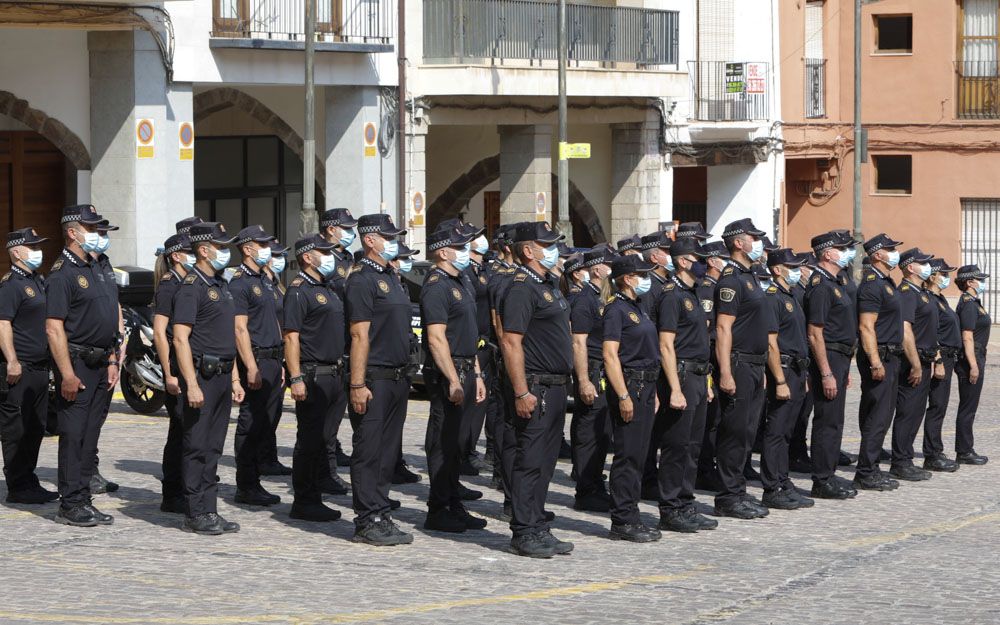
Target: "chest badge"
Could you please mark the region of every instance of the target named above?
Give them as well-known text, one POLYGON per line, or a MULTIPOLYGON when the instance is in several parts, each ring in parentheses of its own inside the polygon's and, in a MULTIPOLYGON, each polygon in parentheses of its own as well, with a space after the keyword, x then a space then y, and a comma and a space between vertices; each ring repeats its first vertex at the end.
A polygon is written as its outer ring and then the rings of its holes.
POLYGON ((344 267, 340 266, 341 267, 337 267, 337 272, 338 276, 343 277, 347 276, 346 275, 346 271, 344 267))
POLYGON ((543 299, 544 297, 545 301, 550 303, 554 301, 553 295, 548 291, 543 292, 543 299))
POLYGON ((754 289, 753 281, 749 280, 748 279, 745 283, 745 284, 748 290, 753 291, 754 289))
POLYGON ((479 278, 480 283, 483 284, 487 284, 487 279, 485 275, 480 275, 479 278))
POLYGON ((25 294, 29 297, 34 297, 36 294, 35 290, 30 286, 25 286, 27 287, 24 287, 25 294))
POLYGON ((702 299, 701 304, 702 308, 705 313, 711 313, 714 307, 714 301, 707 299, 702 299))
POLYGON ((692 301, 685 298, 684 303, 685 309, 690 312, 694 310, 694 305, 692 301))
POLYGON ((785 302, 785 307, 788 312, 793 312, 794 308, 792 302, 785 302))
POLYGON ((253 292, 255 296, 261 296, 262 292, 261 288, 257 285, 252 286, 252 292, 253 292))
POLYGON ((212 288, 211 287, 208 291, 208 296, 210 300, 214 301, 218 301, 220 297, 219 293, 216 289, 212 288))
POLYGON ((640 323, 640 319, 637 313, 633 312, 630 312, 628 316, 631 321, 635 324, 639 324, 640 323))
POLYGON ((599 316, 603 317, 604 312, 605 308, 602 306, 598 308, 599 316))
POLYGON ((89 287, 89 283, 86 277, 81 275, 80 274, 77 278, 77 280, 78 284, 81 288, 86 289, 89 287))
POLYGON ((885 287, 886 292, 890 295, 890 296, 894 294, 894 292, 891 286, 887 285, 885 287))
POLYGON ((735 297, 735 290, 730 288, 723 288, 719 290, 719 297, 721 301, 728 303, 733 301, 735 297))
POLYGON ((456 288, 452 288, 452 294, 455 299, 455 300, 460 301, 462 300, 462 295, 460 290, 456 288))
POLYGON ((928 300, 927 296, 922 294, 920 297, 922 302, 926 304, 927 303, 929 303, 929 298, 928 300))
POLYGON ((842 297, 841 291, 837 288, 835 287, 833 290, 835 297, 840 298, 842 297))
POLYGON ((328 302, 327 298, 324 294, 320 293, 316 293, 316 300, 319 304, 324 305, 328 302))
POLYGON ((382 280, 378 280, 378 286, 380 290, 384 293, 389 293, 389 287, 388 283, 382 280))

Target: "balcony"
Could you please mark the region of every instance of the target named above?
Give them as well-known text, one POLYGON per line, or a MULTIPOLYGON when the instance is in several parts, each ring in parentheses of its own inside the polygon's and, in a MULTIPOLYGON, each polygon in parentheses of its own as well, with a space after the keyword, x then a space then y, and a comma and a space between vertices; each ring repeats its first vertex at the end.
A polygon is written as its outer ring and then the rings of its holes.
MULTIPOLYGON (((557 38, 558 34, 557 3, 532 0, 424 0, 424 62, 434 64, 502 64, 508 60, 528 61, 532 64, 558 60, 557 38)), ((591 63, 610 68, 623 63, 639 69, 678 64, 678 12, 618 7, 567 4, 568 57, 571 64, 591 63)))
POLYGON ((689 66, 689 76, 691 88, 691 104, 690 119, 698 121, 721 122, 737 122, 764 121, 769 118, 769 91, 771 87, 768 62, 730 62, 690 61, 689 66))
MULTIPOLYGON (((255 48, 300 50, 304 48, 304 14, 305 0, 213 0, 213 17, 211 48, 255 48)), ((314 0, 316 4, 316 47, 317 51, 388 52, 393 50, 393 41, 396 36, 396 8, 394 0, 314 0)))
POLYGON ((805 100, 804 113, 806 118, 826 118, 825 101, 826 88, 825 81, 825 73, 826 59, 805 59, 805 100))
POLYGON ((964 61, 956 63, 957 83, 957 116, 961 119, 1000 119, 1000 79, 997 61, 964 61))

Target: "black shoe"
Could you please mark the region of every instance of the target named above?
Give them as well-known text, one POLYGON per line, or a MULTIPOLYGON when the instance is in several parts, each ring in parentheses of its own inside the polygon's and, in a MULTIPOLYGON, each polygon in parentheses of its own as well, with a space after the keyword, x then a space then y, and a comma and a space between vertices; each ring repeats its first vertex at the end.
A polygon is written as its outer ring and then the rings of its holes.
POLYGON ((550 558, 554 556, 555 552, 552 546, 548 545, 544 540, 541 533, 533 533, 513 537, 510 543, 510 550, 517 555, 534 558, 550 558))
POLYGON ((583 495, 577 494, 574 499, 573 509, 581 511, 602 512, 609 512, 611 504, 610 497, 605 491, 595 491, 583 495))
POLYGON ((424 523, 424 529, 451 533, 461 533, 466 531, 466 525, 464 521, 456 516, 447 508, 440 508, 442 509, 428 512, 424 523))
POLYGON ((492 468, 492 464, 488 461, 489 455, 483 456, 473 450, 465 460, 463 464, 467 464, 481 473, 489 472, 492 468))
POLYGON ((280 502, 280 498, 269 494, 261 488, 259 489, 251 486, 245 489, 238 489, 235 494, 234 501, 240 504, 266 507, 280 502), (273 501, 276 497, 279 501, 273 501))
POLYGON ((760 508, 750 501, 741 500, 733 504, 725 505, 716 504, 715 511, 717 515, 730 517, 747 520, 761 518, 769 514, 765 511, 762 513, 760 508))
POLYGON ((912 482, 929 480, 932 476, 932 472, 918 468, 911 464, 905 464, 903 465, 895 465, 890 468, 889 474, 897 479, 912 482))
POLYGON ((374 546, 394 546, 412 543, 412 535, 401 532, 389 518, 376 516, 364 527, 356 528, 352 538, 353 542, 362 543, 374 546))
POLYGON ((390 506, 390 510, 395 510, 400 508, 401 506, 401 501, 390 498, 388 498, 388 499, 390 506))
POLYGON ((847 466, 852 466, 857 460, 857 455, 846 452, 842 450, 839 453, 838 462, 838 466, 846 467, 847 466))
POLYGON ((959 464, 943 455, 936 456, 926 456, 923 465, 923 469, 938 472, 954 472, 958 470, 959 464))
POLYGON ((217 515, 201 514, 192 517, 186 517, 182 525, 182 531, 191 532, 202 535, 220 535, 224 533, 223 528, 217 515))
POLYGON ((102 494, 115 492, 119 490, 119 484, 106 480, 99 472, 95 471, 90 481, 90 490, 91 494, 102 494))
POLYGON ((547 546, 551 547, 554 553, 558 555, 565 555, 571 553, 574 548, 574 544, 567 541, 562 541, 553 536, 549 530, 545 530, 541 532, 541 539, 547 546))
POLYGON ((854 485, 852 480, 836 475, 835 475, 830 478, 833 480, 843 489, 849 492, 851 497, 854 497, 859 493, 854 485))
POLYGON ((457 494, 462 501, 472 501, 477 500, 483 497, 483 493, 480 491, 471 489, 461 484, 458 485, 457 494))
POLYGON ((543 510, 543 518, 546 523, 550 523, 555 520, 556 516, 553 512, 547 510, 543 510))
POLYGON ((956 454, 956 462, 959 464, 965 464, 981 466, 987 464, 989 458, 978 454, 974 451, 970 452, 956 454))
POLYGON ((487 525, 486 519, 471 515, 463 506, 455 506, 450 509, 452 514, 459 519, 465 524, 466 529, 477 530, 484 529, 487 525))
POLYGON ((278 461, 274 461, 266 464, 258 465, 258 472, 260 476, 290 476, 293 472, 291 468, 278 461))
POLYGON ((814 481, 811 491, 811 495, 818 498, 842 500, 851 498, 856 495, 856 490, 852 492, 833 480, 833 478, 821 483, 814 481))
POLYGON ((792 458, 789 461, 789 471, 792 472, 812 474, 812 460, 807 456, 792 458))
POLYGON ((564 437, 561 442, 560 447, 558 458, 561 459, 572 459, 572 449, 568 441, 564 437))
POLYGON ((42 504, 51 502, 57 500, 59 497, 58 493, 51 491, 45 489, 39 485, 32 487, 8 492, 5 502, 19 504, 42 504))
POLYGON ((492 489, 502 492, 504 489, 502 478, 498 473, 494 472, 492 476, 490 485, 492 489))
POLYGON ((459 472, 460 476, 472 477, 473 476, 480 476, 480 469, 471 463, 468 458, 463 459, 460 465, 459 472))
POLYGON ((855 475, 853 482, 854 487, 859 490, 884 491, 896 490, 899 484, 896 480, 889 479, 880 473, 874 473, 866 476, 855 475))
POLYGON ((185 514, 186 512, 186 499, 182 496, 165 498, 161 501, 160 508, 161 512, 185 514))
POLYGON ((692 505, 688 505, 683 509, 683 513, 687 516, 691 517, 698 525, 698 530, 713 530, 717 528, 719 524, 717 520, 705 516, 697 512, 696 508, 692 505))
POLYGON ((56 523, 77 527, 93 527, 98 525, 98 521, 87 507, 82 505, 78 505, 68 509, 60 506, 54 519, 56 523))
POLYGON ((788 510, 795 510, 803 507, 799 500, 794 496, 790 490, 786 489, 765 492, 763 499, 763 504, 769 508, 773 509, 788 510))
POLYGON ((701 529, 699 521, 692 516, 686 513, 686 508, 682 509, 674 509, 660 515, 659 529, 683 533, 694 533, 701 529))
POLYGON ((346 454, 341 447, 339 440, 336 444, 336 448, 335 452, 336 458, 336 463, 338 467, 350 467, 351 461, 351 457, 346 454))
POLYGON ((101 512, 91 504, 85 504, 85 508, 91 513, 99 525, 114 525, 114 517, 110 515, 101 512))
POLYGON ((228 521, 216 513, 208 513, 209 518, 216 522, 222 530, 223 533, 235 533, 240 531, 240 525, 237 523, 228 521))
POLYGON ((644 525, 640 523, 635 524, 612 524, 608 536, 612 540, 622 540, 639 543, 644 543, 653 542, 659 540, 661 536, 660 532, 644 525))
POLYGON ((332 522, 340 519, 342 515, 340 511, 328 507, 322 503, 303 503, 293 502, 289 515, 293 519, 316 522, 332 522))
POLYGON ((421 480, 421 476, 409 470, 405 462, 403 462, 396 466, 392 479, 392 484, 398 485, 403 484, 417 483, 421 480))
POLYGON ((697 476, 695 485, 696 489, 712 492, 719 492, 723 489, 721 481, 716 472, 712 473, 700 474, 697 476))
POLYGON ((761 513, 766 517, 769 512, 769 508, 764 505, 762 501, 753 496, 746 492, 741 498, 741 500, 747 503, 752 507, 754 507, 761 513))
POLYGON ((886 463, 891 462, 891 452, 883 448, 880 451, 878 459, 879 463, 886 463))
POLYGON ((762 479, 758 471, 753 468, 751 464, 747 463, 744 467, 743 472, 743 476, 747 482, 755 481, 760 483, 762 479))
POLYGON ((345 495, 349 493, 350 489, 349 485, 337 475, 331 475, 323 478, 319 480, 319 488, 322 493, 333 495, 345 495))

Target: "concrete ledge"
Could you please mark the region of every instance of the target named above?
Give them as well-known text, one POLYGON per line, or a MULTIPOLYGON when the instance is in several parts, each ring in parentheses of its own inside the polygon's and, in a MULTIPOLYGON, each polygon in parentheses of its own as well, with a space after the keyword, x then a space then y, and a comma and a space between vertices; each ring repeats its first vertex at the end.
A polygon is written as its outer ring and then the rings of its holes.
MULTIPOLYGON (((304 42, 300 41, 275 40, 269 39, 231 38, 213 37, 209 39, 210 48, 227 49, 254 49, 304 51, 304 42)), ((381 53, 392 52, 396 49, 393 44, 371 43, 325 42, 316 42, 314 49, 318 52, 367 53, 381 53)))

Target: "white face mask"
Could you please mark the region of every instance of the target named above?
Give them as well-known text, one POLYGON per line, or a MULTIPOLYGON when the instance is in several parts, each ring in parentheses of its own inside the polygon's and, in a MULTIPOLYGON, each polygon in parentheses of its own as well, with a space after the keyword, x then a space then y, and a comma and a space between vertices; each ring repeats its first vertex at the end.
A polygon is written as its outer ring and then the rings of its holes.
POLYGON ((472 250, 481 255, 485 254, 489 249, 488 241, 485 236, 481 235, 472 242, 472 250))
POLYGON ((95 248, 95 253, 99 254, 103 254, 109 249, 111 241, 109 237, 105 234, 99 234, 98 239, 98 245, 96 249, 95 248))
POLYGON ((274 273, 278 274, 282 273, 285 268, 286 264, 286 259, 282 256, 274 256, 271 260, 271 268, 274 273))
POLYGON ((83 231, 83 240, 78 242, 83 251, 87 253, 95 252, 98 248, 100 243, 100 235, 96 232, 87 232, 83 231))
POLYGON ((900 259, 900 253, 897 251, 888 251, 886 259, 886 265, 891 269, 895 268, 898 264, 900 259))
POLYGON ((801 269, 796 267, 797 268, 789 268, 786 280, 789 286, 795 286, 800 282, 802 275, 801 269))
POLYGON ((27 256, 21 260, 29 269, 33 271, 38 269, 42 265, 43 259, 43 252, 40 250, 29 250, 27 256))
POLYGON ((254 259, 257 265, 262 267, 270 261, 271 257, 271 253, 270 248, 266 247, 262 247, 257 250, 255 254, 254 259))
POLYGON ((323 277, 327 277, 332 274, 336 266, 336 257, 332 254, 323 254, 320 263, 316 269, 323 277))
POLYGON ((951 278, 945 275, 938 278, 937 283, 938 287, 942 290, 946 289, 950 286, 951 282, 951 278))
POLYGON ((217 272, 228 266, 231 258, 230 249, 224 248, 222 249, 217 249, 214 258, 209 262, 217 272))
POLYGON ((191 270, 194 266, 197 260, 195 254, 185 253, 184 256, 186 260, 181 262, 182 266, 187 270, 191 270))

